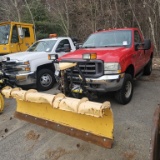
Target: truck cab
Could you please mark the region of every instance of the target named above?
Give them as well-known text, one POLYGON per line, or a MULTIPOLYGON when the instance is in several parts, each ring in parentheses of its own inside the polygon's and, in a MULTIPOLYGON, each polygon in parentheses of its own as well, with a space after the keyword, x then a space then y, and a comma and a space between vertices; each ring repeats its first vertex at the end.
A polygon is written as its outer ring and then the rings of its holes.
POLYGON ((55 82, 54 72, 55 70, 55 67, 52 62, 53 61, 48 59, 48 54, 56 54, 60 57, 69 52, 72 52, 76 50, 74 43, 70 37, 59 37, 55 34, 51 34, 49 38, 43 39, 37 41, 26 50, 27 51, 15 53, 8 55, 3 56, 2 67, 2 71, 7 79, 9 79, 10 83, 19 87, 36 88, 39 90, 46 90, 51 89, 55 82))
POLYGON ((153 47, 150 40, 144 39, 141 33, 138 28, 121 28, 117 29, 112 29, 99 31, 92 34, 87 39, 82 46, 82 48, 63 56, 59 58, 59 63, 76 63, 77 65, 71 69, 67 69, 65 73, 67 74, 68 80, 69 87, 67 93, 71 92, 72 95, 76 97, 84 93, 89 95, 96 94, 99 92, 105 93, 106 92, 114 92, 116 100, 121 104, 125 104, 129 103, 132 97, 133 91, 133 79, 138 76, 143 74, 147 75, 151 74, 152 69, 153 47))
POLYGON ((12 53, 17 52, 24 51, 35 42, 35 37, 34 28, 33 24, 17 22, 4 22, 0 23, 0 55, 3 55, 12 53))

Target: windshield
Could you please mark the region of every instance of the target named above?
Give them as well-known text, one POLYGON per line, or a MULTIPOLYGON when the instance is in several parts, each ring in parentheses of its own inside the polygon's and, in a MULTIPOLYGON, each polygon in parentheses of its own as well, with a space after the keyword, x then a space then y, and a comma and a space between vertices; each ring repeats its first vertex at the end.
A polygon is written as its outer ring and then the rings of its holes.
POLYGON ((8 42, 10 30, 10 25, 7 24, 7 25, 0 26, 0 44, 7 44, 8 42))
POLYGON ((103 47, 113 47, 126 46, 130 46, 131 44, 131 31, 127 30, 120 30, 116 31, 102 32, 101 32, 93 34, 90 36, 89 37, 85 42, 82 47, 84 48, 88 48, 103 47))
POLYGON ((50 52, 55 44, 57 40, 46 40, 42 41, 38 41, 36 42, 30 47, 29 48, 27 51, 31 52, 35 51, 33 52, 50 52))

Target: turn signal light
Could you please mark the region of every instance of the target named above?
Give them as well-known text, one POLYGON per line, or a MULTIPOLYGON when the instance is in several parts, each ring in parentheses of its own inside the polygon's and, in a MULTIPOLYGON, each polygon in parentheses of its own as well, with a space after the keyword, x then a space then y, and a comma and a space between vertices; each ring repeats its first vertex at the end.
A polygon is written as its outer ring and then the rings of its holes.
POLYGON ((97 54, 95 53, 85 53, 87 54, 83 54, 82 57, 84 59, 90 60, 91 59, 97 59, 97 54))

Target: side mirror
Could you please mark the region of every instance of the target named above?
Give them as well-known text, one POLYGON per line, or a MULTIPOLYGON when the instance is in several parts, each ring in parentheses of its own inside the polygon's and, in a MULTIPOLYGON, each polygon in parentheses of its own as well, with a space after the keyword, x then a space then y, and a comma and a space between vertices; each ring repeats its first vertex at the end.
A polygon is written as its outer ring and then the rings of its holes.
POLYGON ((61 48, 57 48, 55 51, 58 53, 61 52, 61 48))
POLYGON ((136 51, 141 50, 149 50, 151 47, 151 40, 147 39, 146 40, 145 38, 144 43, 135 43, 135 49, 136 51))
POLYGON ((135 51, 138 51, 139 49, 140 44, 139 43, 135 43, 135 51))
POLYGON ((62 52, 70 52, 71 48, 70 50, 70 45, 68 44, 64 44, 62 47, 58 47, 56 50, 57 53, 62 52))
POLYGON ((78 44, 78 42, 75 46, 77 50, 78 49, 82 48, 82 44, 78 44))
POLYGON ((20 27, 18 27, 18 34, 21 39, 25 38, 24 37, 23 29, 20 27))
POLYGON ((71 48, 70 50, 70 44, 64 44, 63 51, 66 52, 70 52, 71 48))
POLYGON ((151 40, 149 39, 145 39, 144 42, 144 50, 149 50, 151 47, 151 40))

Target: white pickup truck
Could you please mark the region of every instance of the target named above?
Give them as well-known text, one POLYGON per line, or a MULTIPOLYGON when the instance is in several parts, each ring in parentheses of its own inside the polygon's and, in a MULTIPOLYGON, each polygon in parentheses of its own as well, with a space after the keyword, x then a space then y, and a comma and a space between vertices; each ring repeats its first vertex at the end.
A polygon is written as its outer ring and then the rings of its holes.
POLYGON ((55 79, 54 74, 55 68, 51 60, 48 59, 48 54, 58 54, 59 57, 69 52, 76 50, 75 44, 74 43, 71 38, 67 37, 53 37, 55 38, 50 38, 39 40, 32 45, 28 50, 24 52, 20 52, 9 55, 7 55, 3 56, 2 67, 2 73, 3 71, 5 77, 8 78, 11 83, 17 86, 24 87, 36 88, 43 91, 52 88, 55 82, 55 79))

